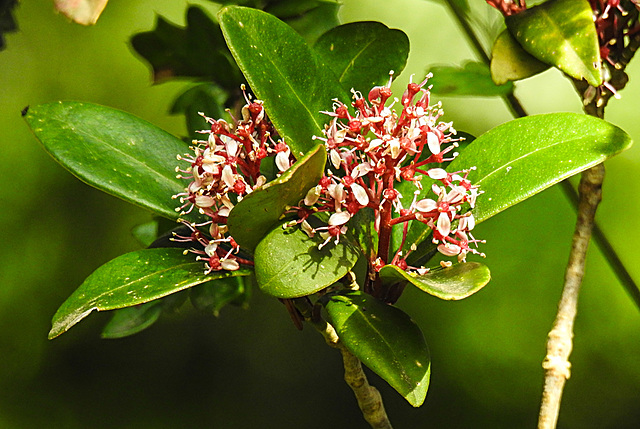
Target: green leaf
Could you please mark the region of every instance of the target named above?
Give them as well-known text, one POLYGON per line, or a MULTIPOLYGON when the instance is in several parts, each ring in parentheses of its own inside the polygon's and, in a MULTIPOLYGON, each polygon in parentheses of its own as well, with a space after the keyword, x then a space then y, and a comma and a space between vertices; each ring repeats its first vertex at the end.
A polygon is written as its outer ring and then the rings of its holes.
POLYGON ((144 247, 148 247, 158 238, 159 232, 159 223, 157 219, 155 219, 150 221, 136 226, 131 230, 132 234, 137 241, 144 247))
POLYGON ((360 256, 357 246, 348 243, 345 237, 341 237, 340 242, 335 246, 331 243, 318 250, 319 240, 308 237, 298 226, 285 229, 278 225, 258 244, 254 256, 256 280, 260 289, 267 294, 280 298, 294 298, 312 294, 335 283, 350 271, 360 256))
POLYGON ((256 96, 264 102, 266 112, 280 134, 292 149, 294 156, 305 153, 317 145, 312 136, 322 136, 324 125, 331 118, 319 112, 331 110, 332 100, 337 97, 348 101, 342 88, 330 69, 317 57, 301 36, 290 27, 270 14, 253 9, 238 7, 226 7, 219 12, 218 16, 223 33, 230 50, 256 96))
POLYGON ((406 64, 409 52, 409 40, 405 33, 396 29, 390 29, 384 24, 377 22, 354 22, 334 28, 321 36, 315 44, 314 49, 334 72, 343 86, 347 90, 354 89, 362 92, 365 96, 372 87, 387 83, 389 79, 389 73, 392 69, 396 76, 402 72, 406 64))
POLYGON ((507 28, 524 49, 542 62, 555 66, 571 77, 579 80, 584 79, 592 86, 598 86, 602 84, 601 64, 598 38, 593 20, 593 13, 588 0, 550 0, 546 2, 505 18, 507 28))
POLYGON ((300 34, 310 44, 324 33, 334 27, 340 25, 338 14, 341 4, 333 1, 329 2, 311 0, 309 1, 294 0, 288 3, 297 6, 285 12, 281 10, 276 10, 277 6, 272 8, 265 9, 265 11, 278 17, 284 21, 300 34), (297 5, 306 5, 301 10, 297 5))
POLYGON ((175 176, 176 156, 189 151, 187 144, 152 124, 122 111, 94 104, 74 102, 60 102, 30 107, 24 118, 46 150, 61 164, 79 179, 99 189, 168 218, 175 219, 179 216, 175 209, 177 202, 170 197, 183 191, 186 183, 175 176))
POLYGON ((368 367, 385 380, 413 406, 418 407, 423 403, 428 389, 430 376, 430 358, 428 348, 421 330, 410 317, 400 310, 377 300, 371 296, 358 291, 332 295, 325 305, 330 320, 343 344, 368 367))
POLYGON ((431 269, 426 275, 419 275, 415 273, 408 273, 393 265, 387 265, 382 268, 379 273, 382 280, 391 283, 396 283, 399 281, 407 281, 422 290, 432 295, 445 300, 459 300, 467 297, 477 292, 489 282, 490 278, 490 271, 485 265, 475 262, 467 262, 453 265, 447 268, 437 268, 431 269))
POLYGON ((114 311, 114 315, 109 322, 103 329, 101 337, 107 339, 113 339, 122 338, 133 335, 142 331, 154 324, 159 318, 162 313, 162 302, 159 300, 154 301, 132 307, 118 309, 114 311))
POLYGON ((247 290, 241 277, 230 277, 208 282, 191 288, 190 293, 190 298, 193 305, 196 309, 214 314, 217 318, 221 309, 228 304, 238 303, 242 305, 246 302, 247 294, 247 290))
POLYGON ((549 66, 534 57, 524 50, 516 40, 511 35, 508 30, 504 30, 497 38, 492 48, 491 71, 491 77, 496 84, 500 85, 508 82, 527 78, 547 70, 549 66))
POLYGON ((149 62, 153 70, 153 78, 156 83, 178 77, 192 77, 214 81, 227 90, 237 90, 242 81, 239 71, 233 62, 225 43, 219 26, 200 7, 192 6, 187 9, 186 25, 184 28, 173 24, 158 16, 155 28, 151 31, 137 34, 132 37, 131 43, 136 52, 149 62))
POLYGON ((520 118, 501 125, 480 136, 465 149, 449 166, 446 170, 455 171, 477 166, 468 176, 472 183, 479 185, 484 194, 478 198, 473 213, 477 223, 483 221, 505 209, 536 194, 558 182, 606 160, 631 146, 631 137, 619 128, 603 120, 586 115, 571 113, 553 113, 520 118))
POLYGON ((319 182, 323 174, 327 157, 324 145, 317 145, 315 149, 311 151, 297 162, 277 179, 250 193, 232 209, 229 215, 227 224, 231 235, 243 248, 254 250, 258 243, 278 222, 288 206, 297 206, 311 188, 315 187, 319 182))
POLYGON ((194 255, 184 255, 182 249, 166 248, 140 250, 122 255, 101 266, 88 277, 84 282, 62 305, 53 317, 52 328, 49 334, 50 340, 65 332, 95 310, 102 311, 134 306, 155 300, 187 288, 215 279, 236 276, 246 276, 252 272, 246 268, 234 271, 217 271, 207 275, 203 274, 204 267, 202 262, 195 261, 194 255))
POLYGON ((513 83, 509 83, 502 85, 496 85, 491 78, 491 74, 488 66, 483 63, 477 62, 467 62, 462 67, 450 66, 437 66, 431 67, 429 71, 433 73, 433 77, 429 80, 429 84, 433 85, 432 92, 440 95, 457 96, 503 96, 513 92, 513 83))

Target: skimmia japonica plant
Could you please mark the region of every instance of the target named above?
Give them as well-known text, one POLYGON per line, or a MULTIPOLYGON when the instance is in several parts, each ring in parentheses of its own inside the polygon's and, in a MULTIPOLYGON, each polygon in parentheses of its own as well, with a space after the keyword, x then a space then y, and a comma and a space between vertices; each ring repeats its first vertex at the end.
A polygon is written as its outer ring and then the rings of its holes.
MULTIPOLYGON (((55 314, 50 339, 62 334, 94 310, 118 310, 102 335, 115 338, 136 333, 154 322, 162 310, 175 305, 174 297, 188 293, 195 307, 216 313, 224 304, 243 304, 253 283, 264 293, 280 299, 297 327, 314 326, 344 357, 347 382, 362 376, 360 361, 378 374, 414 406, 422 405, 429 385, 430 363, 425 337, 409 316, 394 305, 408 285, 444 300, 460 300, 473 294, 490 282, 480 239, 473 235, 474 226, 505 209, 630 147, 630 136, 600 118, 570 113, 554 113, 520 118, 497 127, 476 138, 457 131, 444 119, 442 105, 432 101, 431 83, 449 79, 454 93, 471 81, 471 94, 513 96, 513 82, 555 65, 573 79, 585 103, 601 108, 620 86, 637 26, 637 11, 619 20, 608 20, 626 5, 594 3, 595 17, 587 1, 557 0, 532 9, 512 2, 488 2, 505 14, 508 29, 496 38, 491 66, 479 64, 464 69, 442 68, 393 95, 392 81, 405 67, 409 41, 402 32, 371 21, 344 25, 326 19, 308 30, 306 40, 287 23, 258 9, 230 6, 219 11, 217 25, 196 6, 189 9, 186 29, 170 28, 185 38, 165 38, 169 23, 133 38, 134 48, 152 63, 156 79, 168 76, 191 76, 210 79, 215 87, 195 86, 177 100, 173 110, 184 112, 195 133, 189 144, 136 117, 110 108, 86 103, 64 102, 34 106, 24 112, 28 124, 53 157, 85 182, 154 212, 157 216, 178 222, 169 227, 157 220, 137 231, 154 230, 146 236, 147 248, 120 256, 96 270, 55 314), (571 28, 573 56, 560 56, 555 48, 566 41, 563 35, 553 34, 536 44, 540 16, 571 28), (217 72, 151 54, 162 42, 164 50, 213 59, 217 72), (205 27, 211 37, 194 44, 190 33, 205 27), (197 103, 203 96, 214 111, 208 111, 197 103), (372 41, 383 41, 386 49, 377 49, 372 41), (581 19, 566 21, 567 14, 581 19)), ((390 427, 377 391, 365 382, 351 383, 367 421, 374 427, 390 427)), ((451 2, 457 17, 464 20, 469 11, 451 2)), ((336 5, 319 2, 323 12, 335 15, 336 5)))

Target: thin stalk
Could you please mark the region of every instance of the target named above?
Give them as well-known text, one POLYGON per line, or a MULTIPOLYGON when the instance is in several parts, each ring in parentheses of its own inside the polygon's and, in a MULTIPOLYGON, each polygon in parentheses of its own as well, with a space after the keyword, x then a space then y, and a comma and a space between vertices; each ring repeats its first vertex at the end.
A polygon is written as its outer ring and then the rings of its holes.
POLYGON ((370 385, 362 367, 360 360, 349 351, 340 340, 333 326, 321 319, 320 321, 313 322, 314 326, 323 336, 328 345, 338 349, 341 353, 345 372, 344 378, 354 394, 364 418, 369 424, 372 429, 393 429, 385 410, 381 395, 375 387, 370 385))
POLYGON ((570 366, 569 357, 572 350, 573 326, 577 311, 578 297, 583 278, 587 251, 592 232, 596 210, 601 200, 602 194, 601 188, 604 177, 604 166, 600 164, 583 172, 579 187, 579 198, 578 215, 568 264, 566 269, 564 286, 555 321, 552 330, 548 333, 547 354, 542 365, 545 370, 545 379, 538 424, 538 429, 554 429, 557 423, 563 390, 566 381, 570 376, 570 366))
MULTIPOLYGON (((640 309, 640 288, 632 277, 619 256, 597 222, 594 223, 593 238, 596 244, 605 257, 606 261, 616 277, 639 309, 640 309)), ((455 16, 457 21, 467 38, 475 53, 485 64, 490 65, 490 59, 470 26, 464 13, 458 9, 454 3, 449 0, 446 3, 451 13, 455 16)), ((518 99, 513 93, 504 96, 504 100, 514 117, 523 117, 528 115, 518 99)), ((576 211, 578 208, 578 199, 575 191, 568 181, 563 181, 561 187, 565 195, 569 200, 576 211)))

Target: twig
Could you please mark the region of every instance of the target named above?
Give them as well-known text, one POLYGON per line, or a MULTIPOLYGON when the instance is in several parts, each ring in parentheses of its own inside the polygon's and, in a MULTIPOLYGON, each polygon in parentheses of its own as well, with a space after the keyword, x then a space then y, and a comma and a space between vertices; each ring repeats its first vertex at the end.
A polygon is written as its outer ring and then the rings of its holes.
POLYGON ((312 323, 316 330, 324 337, 327 344, 332 347, 337 349, 341 352, 345 372, 344 379, 354 393, 360 409, 364 418, 369 424, 372 429, 393 429, 386 412, 381 395, 375 387, 370 385, 362 367, 360 360, 348 350, 340 340, 333 326, 320 317, 319 312, 315 311, 317 307, 312 310, 296 299, 296 304, 303 304, 304 308, 298 307, 301 311, 307 321, 312 323))
POLYGON ((564 385, 570 374, 570 364, 568 359, 572 349, 573 326, 577 312, 578 296, 583 277, 587 250, 593 228, 596 209, 601 199, 601 188, 604 177, 604 166, 600 164, 583 172, 579 187, 580 202, 578 208, 578 216, 572 243, 571 251, 565 275, 565 283, 558 309, 557 316, 547 342, 547 354, 543 363, 545 371, 545 381, 537 429, 552 429, 556 427, 564 385))

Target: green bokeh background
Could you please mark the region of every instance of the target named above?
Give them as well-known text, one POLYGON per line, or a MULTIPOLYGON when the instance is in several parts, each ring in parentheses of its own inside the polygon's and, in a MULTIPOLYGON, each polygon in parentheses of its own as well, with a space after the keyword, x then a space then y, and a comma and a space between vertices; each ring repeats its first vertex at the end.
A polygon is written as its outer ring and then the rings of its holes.
MULTIPOLYGON (((50 2, 22 2, 16 13, 21 32, 7 36, 8 49, 0 53, 0 199, 1 203, 0 290, 0 428, 327 428, 366 428, 349 389, 342 381, 341 359, 312 329, 296 332, 281 304, 255 292, 249 311, 226 307, 219 318, 198 314, 186 308, 137 336, 120 340, 99 340, 99 332, 109 315, 96 313, 55 341, 46 341, 52 314, 93 269, 119 254, 139 248, 128 232, 133 226, 150 219, 150 214, 82 184, 54 162, 41 148, 19 115, 23 106, 59 100, 80 100, 104 104, 134 113, 178 135, 186 134, 182 118, 166 114, 171 101, 190 84, 186 81, 151 86, 149 69, 133 54, 127 41, 132 34, 152 29, 156 12, 182 24, 186 1, 112 0, 97 25, 86 29, 54 14, 50 2)), ((415 410, 375 375, 371 381, 380 388, 396 428, 534 428, 542 383, 541 362, 545 353, 545 339, 555 314, 575 216, 560 190, 555 187, 477 226, 477 236, 488 239, 483 249, 494 277, 479 294, 460 302, 443 302, 415 290, 408 290, 398 304, 420 324, 430 345, 433 362, 432 385, 424 406, 415 410)), ((576 328, 572 376, 566 388, 559 428, 638 428, 640 422, 640 314, 613 276, 595 245, 591 247, 576 328)), ((421 0, 373 1, 344 0, 342 21, 377 20, 408 33, 412 48, 408 67, 398 80, 403 87, 413 72, 419 81, 430 64, 457 64, 473 56, 458 28, 441 4, 421 0)), ((636 279, 640 279, 638 240, 640 236, 638 146, 607 163, 607 178, 598 220, 636 279)), ((517 93, 530 113, 580 110, 580 103, 566 79, 552 71, 518 84, 517 93)), ((457 128, 477 135, 511 118, 500 100, 444 98, 444 109, 457 128)), ((607 110, 608 119, 640 141, 640 58, 629 67, 631 83, 607 110)), ((482 4, 477 10, 481 17, 494 13, 482 4)), ((189 1, 214 11, 211 2, 189 1)))

